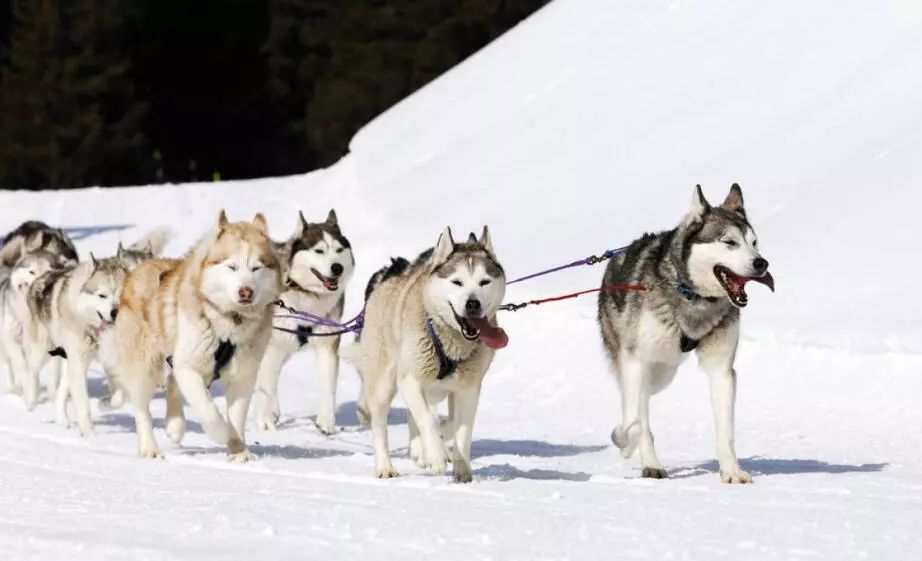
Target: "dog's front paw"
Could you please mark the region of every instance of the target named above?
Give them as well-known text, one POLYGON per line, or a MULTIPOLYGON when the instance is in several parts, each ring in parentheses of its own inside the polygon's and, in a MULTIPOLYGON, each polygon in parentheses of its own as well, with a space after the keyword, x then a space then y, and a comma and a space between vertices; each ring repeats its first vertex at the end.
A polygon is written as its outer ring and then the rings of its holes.
POLYGON ((429 458, 426 463, 425 468, 427 471, 436 475, 444 475, 447 470, 448 460, 444 453, 441 455, 433 458, 429 458))
POLYGON ((91 435, 93 431, 93 426, 92 422, 87 419, 80 419, 77 424, 78 428, 79 435, 82 437, 86 437, 91 435))
POLYGON ((162 453, 156 448, 143 448, 139 450, 138 455, 140 458, 147 459, 163 459, 164 457, 162 453))
POLYGON ((643 467, 642 472, 642 478, 661 479, 665 479, 669 477, 666 470, 660 467, 643 467))
POLYGON ((171 441, 175 444, 180 444, 184 436, 186 425, 184 417, 167 417, 166 424, 166 432, 171 441))
POLYGON ((721 481, 730 484, 748 484, 752 482, 752 478, 749 473, 738 467, 727 469, 721 469, 720 472, 721 481))
POLYGON ((470 465, 465 461, 456 459, 453 463, 453 469, 452 478, 455 483, 469 483, 473 481, 473 476, 470 465))
POLYGON ((376 467, 375 472, 375 476, 379 479, 389 479, 399 477, 399 474, 392 465, 386 465, 384 466, 376 467))
POLYGON ((622 456, 626 459, 630 458, 636 449, 639 442, 640 432, 640 428, 639 423, 635 422, 625 428, 620 425, 615 427, 611 434, 611 439, 614 445, 619 448, 622 456))
POLYGON ((59 411, 56 413, 55 420, 56 424, 62 428, 66 429, 70 429, 71 425, 69 420, 66 414, 59 411))
POLYGON ((227 458, 228 462, 235 463, 244 463, 257 460, 257 456, 251 452, 247 448, 242 451, 234 452, 228 452, 227 458))
POLYGON ((277 429, 278 423, 279 417, 280 416, 276 415, 265 414, 260 417, 258 424, 260 428, 265 431, 273 431, 277 429))
POLYGON ((334 434, 337 430, 335 423, 335 417, 332 411, 324 412, 319 413, 316 420, 316 424, 320 432, 326 435, 334 434))

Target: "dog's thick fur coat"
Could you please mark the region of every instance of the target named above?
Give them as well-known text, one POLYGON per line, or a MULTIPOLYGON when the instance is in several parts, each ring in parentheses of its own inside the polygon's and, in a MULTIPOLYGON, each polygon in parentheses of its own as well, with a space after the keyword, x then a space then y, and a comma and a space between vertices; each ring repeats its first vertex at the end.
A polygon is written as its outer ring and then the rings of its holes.
POLYGON ((265 219, 260 213, 250 222, 229 223, 222 210, 215 230, 207 235, 182 259, 156 259, 142 264, 129 274, 122 293, 120 311, 111 334, 114 340, 104 346, 103 361, 134 405, 140 457, 157 457, 161 455, 153 434, 149 403, 162 379, 167 362, 172 362, 172 373, 167 380, 167 432, 172 441, 179 443, 184 433, 183 397, 188 402, 211 439, 226 447, 232 460, 245 461, 253 457, 245 445, 245 422, 258 368, 271 333, 272 305, 280 291, 279 263, 271 244, 265 219), (208 386, 219 376, 226 390, 228 424, 212 401, 208 386))

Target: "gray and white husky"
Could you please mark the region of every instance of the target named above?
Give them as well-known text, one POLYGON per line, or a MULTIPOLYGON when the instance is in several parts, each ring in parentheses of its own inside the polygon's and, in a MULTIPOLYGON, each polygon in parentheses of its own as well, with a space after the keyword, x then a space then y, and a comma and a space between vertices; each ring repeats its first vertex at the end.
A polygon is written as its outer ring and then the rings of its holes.
POLYGON ((66 364, 66 376, 59 381, 57 372, 49 386, 49 394, 55 393, 56 421, 65 427, 70 425, 66 405, 69 397, 73 399, 77 417, 77 424, 81 434, 86 435, 92 430, 87 387, 87 372, 91 361, 96 357, 101 334, 112 326, 118 312, 118 303, 125 277, 129 271, 161 250, 168 237, 165 230, 157 230, 126 249, 119 244, 116 256, 97 260, 91 253, 90 260, 67 268, 52 270, 37 278, 30 286, 26 300, 29 313, 23 324, 22 344, 26 359, 26 373, 23 380, 23 397, 30 410, 37 404, 40 372, 49 360, 64 360, 66 364))
POLYGON ((56 258, 55 267, 61 267, 76 264, 78 260, 78 255, 72 241, 61 229, 53 228, 42 222, 36 221, 27 221, 5 235, 0 250, 0 267, 12 267, 18 262, 24 251, 35 251, 42 250, 56 258))
MULTIPOLYGON (((348 239, 342 234, 335 211, 331 210, 323 223, 308 223, 300 211, 297 230, 289 240, 275 246, 284 270, 284 291, 279 298, 286 306, 338 322, 342 319, 346 286, 354 271, 354 256, 348 239)), ((289 331, 274 330, 259 369, 257 411, 260 426, 267 429, 275 428, 279 418, 278 382, 282 366, 297 352, 308 347, 315 349, 322 388, 321 399, 316 422, 322 432, 329 434, 335 431, 336 390, 338 377, 340 336, 316 336, 336 330, 294 318, 277 318, 273 324, 289 331)))
POLYGON ((622 423, 612 431, 612 441, 628 459, 639 446, 643 477, 662 478, 668 476, 656 455, 650 423, 650 397, 664 389, 672 382, 679 364, 694 350, 701 366, 708 376, 717 436, 717 454, 721 479, 728 483, 749 483, 751 476, 740 468, 734 446, 734 418, 736 375, 733 367, 739 336, 739 310, 748 303, 745 284, 752 279, 774 289, 774 281, 768 270, 769 263, 761 256, 756 235, 747 218, 740 187, 734 183, 724 203, 715 207, 708 203, 698 185, 695 190, 691 209, 676 229, 656 234, 646 234, 609 262, 602 285, 642 285, 647 289, 642 292, 601 292, 598 301, 598 316, 603 342, 621 392, 622 423))
POLYGON ((472 233, 466 243, 455 244, 448 228, 442 233, 435 248, 424 253, 412 264, 401 258, 374 276, 367 292, 364 329, 356 343, 344 350, 344 357, 354 363, 363 381, 360 414, 370 416, 375 448, 375 475, 381 479, 397 476, 389 455, 387 420, 391 402, 398 390, 410 411, 410 455, 419 465, 440 474, 445 472, 448 459, 445 440, 453 438, 453 478, 459 482, 471 482, 470 444, 482 381, 497 349, 505 346, 508 340, 504 331, 496 325, 495 314, 505 293, 505 274, 495 256, 486 226, 479 240, 472 233), (435 408, 448 397, 449 417, 444 441, 435 408))
POLYGON ((58 255, 40 248, 42 244, 39 238, 20 238, 15 243, 21 246, 17 252, 18 256, 17 261, 4 279, 0 283, 0 358, 6 368, 6 391, 17 394, 22 393, 24 378, 27 370, 23 348, 23 323, 28 321, 29 313, 27 298, 29 287, 35 280, 59 263, 58 255))

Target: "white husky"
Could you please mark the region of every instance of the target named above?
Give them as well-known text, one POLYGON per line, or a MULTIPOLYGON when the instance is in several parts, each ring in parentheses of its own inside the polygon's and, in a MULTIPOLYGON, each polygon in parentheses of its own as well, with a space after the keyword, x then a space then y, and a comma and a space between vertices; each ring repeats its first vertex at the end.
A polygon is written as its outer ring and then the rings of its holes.
MULTIPOLYGON (((30 286, 35 280, 53 267, 59 261, 56 255, 38 248, 42 244, 39 239, 38 246, 26 245, 31 242, 22 242, 18 260, 4 280, 0 284, 0 357, 7 366, 6 379, 6 390, 12 393, 22 393, 25 383, 28 369, 23 348, 23 324, 31 319, 27 298, 30 286)), ((29 407, 35 407, 33 402, 29 407)))

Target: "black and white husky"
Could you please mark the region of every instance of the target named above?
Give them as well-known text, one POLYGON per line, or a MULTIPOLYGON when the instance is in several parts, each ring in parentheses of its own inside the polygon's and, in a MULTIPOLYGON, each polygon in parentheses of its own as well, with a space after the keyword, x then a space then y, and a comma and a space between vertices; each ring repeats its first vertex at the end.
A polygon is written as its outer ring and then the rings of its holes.
MULTIPOLYGON (((345 298, 345 290, 354 270, 354 258, 349 240, 342 234, 335 211, 331 210, 323 223, 308 223, 300 211, 297 230, 287 242, 276 246, 284 271, 284 291, 279 298, 286 306, 337 322, 342 320, 345 298)), ((259 369, 257 411, 259 425, 266 429, 275 428, 279 418, 278 381, 282 367, 298 351, 311 346, 316 352, 321 386, 321 400, 316 422, 320 431, 328 434, 335 431, 336 388, 338 379, 340 336, 321 336, 337 329, 294 318, 276 318, 274 325, 288 331, 274 330, 259 369)))
POLYGON ((747 218, 740 187, 734 183, 724 203, 715 207, 708 203, 698 185, 694 192, 692 208, 677 228, 666 232, 645 235, 631 244, 628 249, 611 260, 604 275, 603 286, 634 284, 646 287, 645 292, 601 292, 597 305, 603 343, 620 388, 623 420, 612 432, 612 440, 626 459, 639 447, 644 477, 663 478, 668 475, 656 455, 650 424, 649 398, 667 387, 673 380, 679 365, 691 351, 696 351, 701 368, 708 374, 717 435, 717 455, 721 478, 726 483, 748 483, 751 476, 740 468, 734 447, 734 416, 736 376, 733 366, 739 335, 739 310, 748 303, 745 284, 752 279, 775 289, 768 262, 760 254, 756 235, 747 218))

